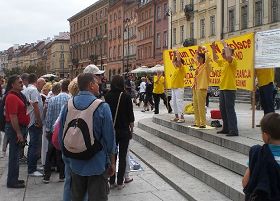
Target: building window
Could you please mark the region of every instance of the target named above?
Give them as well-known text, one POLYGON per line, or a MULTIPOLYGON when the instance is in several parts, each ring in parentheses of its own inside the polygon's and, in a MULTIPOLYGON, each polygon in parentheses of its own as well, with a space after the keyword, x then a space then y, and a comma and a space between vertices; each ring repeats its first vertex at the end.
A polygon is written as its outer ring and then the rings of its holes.
POLYGON ((167 47, 168 43, 167 31, 164 31, 163 36, 163 47, 167 47))
POLYGON ((180 11, 184 11, 184 1, 186 0, 180 0, 180 11))
POLYGON ((176 14, 176 6, 177 8, 176 4, 176 0, 173 0, 173 9, 172 9, 174 14, 175 12, 176 14))
POLYGON ((190 38, 194 38, 194 24, 192 21, 190 24, 190 38))
POLYGON ((173 28, 173 45, 176 45, 176 28, 173 28))
POLYGON ((168 9, 167 4, 166 2, 164 5, 163 13, 164 11, 163 15, 164 13, 164 18, 166 18, 166 15, 168 10, 167 7, 168 9))
POLYGON ((201 19, 200 22, 200 38, 205 38, 205 19, 201 19))
POLYGON ((182 26, 180 26, 180 42, 183 43, 184 39, 184 25, 182 26))
POLYGON ((246 29, 248 26, 248 7, 249 6, 245 5, 241 7, 241 29, 246 29))
POLYGON ((255 26, 258 26, 262 24, 262 0, 256 0, 255 3, 255 26))
POLYGON ((160 46, 161 44, 160 37, 160 33, 157 33, 156 38, 156 47, 158 48, 162 47, 160 46))
POLYGON ((213 15, 214 16, 210 16, 210 35, 213 36, 215 35, 215 16, 213 15))
POLYGON ((280 20, 280 15, 279 17, 280 13, 279 10, 280 4, 279 0, 272 0, 271 3, 271 22, 276 22, 280 20))
POLYGON ((229 10, 229 21, 228 19, 229 25, 229 32, 234 32, 235 30, 235 14, 234 9, 230 9, 232 10, 229 10))
POLYGON ((161 7, 159 5, 157 8, 157 20, 160 20, 161 18, 161 7))

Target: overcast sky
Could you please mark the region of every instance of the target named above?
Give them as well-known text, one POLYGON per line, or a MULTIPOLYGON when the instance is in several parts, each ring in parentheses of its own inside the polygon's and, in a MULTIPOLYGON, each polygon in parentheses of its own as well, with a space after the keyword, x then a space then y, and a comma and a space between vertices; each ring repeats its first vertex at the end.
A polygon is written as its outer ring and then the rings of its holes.
POLYGON ((96 2, 98 0, 1 0, 0 9, 0 51, 7 49, 15 44, 22 44, 35 42, 56 35, 60 32, 69 31, 69 24, 67 19, 80 11, 96 2))

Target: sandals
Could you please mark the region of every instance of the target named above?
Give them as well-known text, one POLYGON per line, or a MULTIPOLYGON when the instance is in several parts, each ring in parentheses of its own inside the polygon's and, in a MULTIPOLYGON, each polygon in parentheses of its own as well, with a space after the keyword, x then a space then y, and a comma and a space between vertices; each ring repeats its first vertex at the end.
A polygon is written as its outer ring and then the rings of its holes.
POLYGON ((180 119, 175 117, 174 119, 171 119, 171 121, 176 122, 180 119))
POLYGON ((185 121, 185 119, 179 119, 175 122, 180 123, 184 123, 185 121))
POLYGON ((126 178, 125 177, 124 183, 129 183, 133 181, 133 178, 128 178, 130 177, 126 178))

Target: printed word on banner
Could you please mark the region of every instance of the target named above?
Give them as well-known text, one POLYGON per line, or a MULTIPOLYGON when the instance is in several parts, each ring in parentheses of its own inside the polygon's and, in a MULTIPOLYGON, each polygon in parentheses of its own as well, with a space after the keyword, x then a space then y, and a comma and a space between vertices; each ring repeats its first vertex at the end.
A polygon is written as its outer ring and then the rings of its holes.
POLYGON ((280 29, 274 29, 276 30, 272 30, 260 32, 256 33, 255 38, 255 68, 273 68, 280 67, 280 29))
MULTIPOLYGON (((237 60, 236 85, 238 89, 243 89, 253 91, 253 83, 254 75, 253 66, 254 58, 253 60, 254 44, 254 34, 252 33, 232 38, 225 40, 229 47, 233 48, 235 57, 237 60)), ((189 47, 184 47, 178 49, 182 58, 185 62, 186 73, 185 80, 185 87, 189 87, 192 86, 194 76, 196 67, 195 56, 198 46, 193 46, 189 47)), ((171 84, 172 76, 175 70, 175 68, 172 63, 174 55, 174 50, 166 50, 163 52, 163 56, 165 71, 166 86, 169 90, 171 88, 171 84)), ((209 57, 210 57, 212 70, 210 74, 210 86, 219 86, 221 76, 223 72, 223 69, 217 65, 217 63, 212 60, 212 50, 209 43, 204 45, 207 48, 209 57)), ((222 58, 222 52, 223 46, 220 42, 216 42, 216 53, 220 60, 222 58)))

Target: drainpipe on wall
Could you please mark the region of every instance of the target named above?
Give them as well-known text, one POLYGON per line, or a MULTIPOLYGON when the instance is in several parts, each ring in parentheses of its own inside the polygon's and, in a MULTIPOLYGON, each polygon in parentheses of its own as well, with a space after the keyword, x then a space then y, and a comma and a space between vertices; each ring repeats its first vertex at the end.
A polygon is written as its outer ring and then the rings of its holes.
POLYGON ((222 17, 221 22, 221 35, 220 38, 221 36, 221 40, 225 37, 223 35, 224 21, 224 0, 221 0, 221 19, 222 17))

